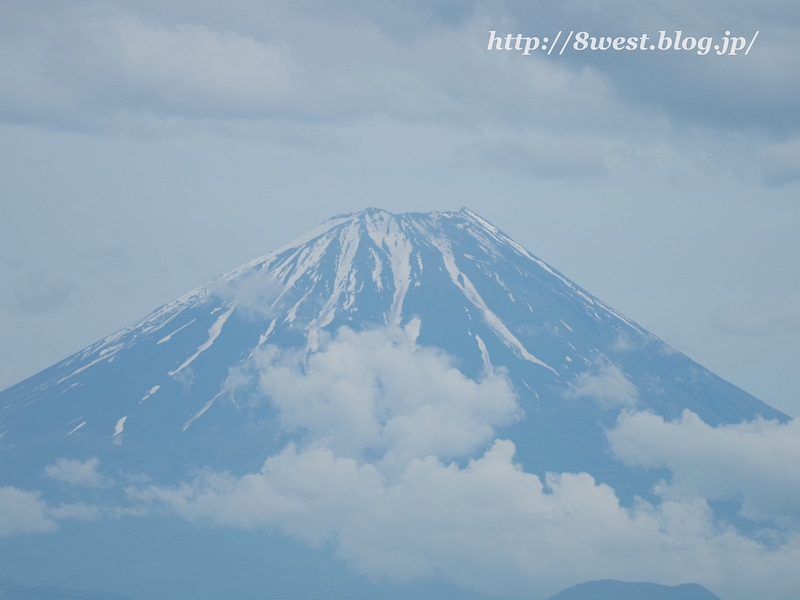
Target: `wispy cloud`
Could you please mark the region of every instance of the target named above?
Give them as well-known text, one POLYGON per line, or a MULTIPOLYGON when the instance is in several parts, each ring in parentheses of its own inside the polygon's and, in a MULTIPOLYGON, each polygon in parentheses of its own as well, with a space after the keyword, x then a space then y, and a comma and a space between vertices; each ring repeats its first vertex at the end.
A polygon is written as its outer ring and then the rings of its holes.
POLYGON ((605 410, 635 406, 638 400, 638 392, 636 388, 619 368, 610 362, 600 363, 595 371, 586 371, 576 376, 565 394, 567 398, 587 398, 595 402, 605 410))
POLYGON ((788 141, 766 145, 762 150, 760 163, 763 181, 768 185, 779 186, 800 181, 800 136, 788 141))
POLYGON ((67 306, 73 293, 77 290, 77 286, 70 281, 61 278, 53 277, 40 271, 31 275, 23 282, 18 285, 14 293, 15 301, 15 308, 21 312, 34 314, 50 312, 67 306))
POLYGON ((205 26, 184 24, 173 28, 155 28, 129 18, 101 23, 97 39, 119 62, 112 67, 125 76, 124 84, 135 97, 166 109, 201 113, 244 114, 268 110, 287 96, 291 90, 293 65, 287 47, 279 43, 266 43, 229 31, 214 31, 205 26))
POLYGON ((95 456, 84 461, 76 460, 71 460, 64 458, 58 458, 55 463, 46 466, 44 472, 47 477, 72 485, 91 487, 99 487, 108 482, 98 471, 99 461, 95 456))
POLYGON ((673 474, 670 482, 659 485, 657 491, 666 498, 678 499, 703 498, 709 499, 742 498, 741 515, 750 519, 800 522, 800 420, 796 419, 784 424, 760 419, 735 425, 712 427, 703 422, 698 416, 687 410, 679 419, 669 421, 649 412, 620 414, 616 428, 607 433, 611 451, 627 465, 668 468, 673 474))
POLYGON ((528 140, 517 135, 506 136, 506 139, 486 140, 467 147, 464 151, 466 155, 493 167, 516 174, 529 175, 533 174, 544 178, 561 177, 594 177, 606 174, 605 155, 599 140, 573 135, 530 136, 528 140))
POLYGON ((787 333, 800 331, 800 294, 787 297, 776 302, 761 304, 729 304, 718 309, 711 317, 711 324, 714 329, 727 334, 751 336, 767 336, 782 333, 787 333))

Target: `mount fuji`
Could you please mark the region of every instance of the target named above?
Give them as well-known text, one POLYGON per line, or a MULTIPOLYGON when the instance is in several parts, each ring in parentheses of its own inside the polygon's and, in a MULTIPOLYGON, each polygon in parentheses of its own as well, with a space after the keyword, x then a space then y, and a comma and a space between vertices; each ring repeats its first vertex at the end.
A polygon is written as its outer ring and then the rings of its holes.
POLYGON ((371 209, 334 217, 293 242, 225 274, 0 394, 0 487, 38 491, 30 497, 49 504, 41 529, 53 542, 46 550, 20 536, 0 540, 0 555, 9 570, 0 577, 35 579, 45 573, 74 574, 56 583, 98 587, 78 578, 87 559, 106 564, 107 587, 126 580, 121 593, 154 595, 174 573, 183 573, 180 586, 162 597, 210 597, 288 597, 286 590, 302 581, 303 597, 336 597, 334 579, 373 597, 427 596, 434 587, 440 597, 486 593, 489 588, 465 574, 463 583, 442 562, 431 571, 411 566, 400 575, 349 548, 343 530, 310 531, 313 511, 289 525, 260 516, 261 535, 242 522, 195 510, 203 493, 189 481, 203 481, 202 490, 236 487, 254 472, 274 474, 281 457, 302 457, 317 452, 374 469, 385 486, 403 479, 409 468, 434 458, 460 474, 510 442, 517 469, 549 482, 550 473, 589 473, 598 486, 610 486, 624 506, 655 499, 652 488, 665 477, 665 469, 630 466, 610 451, 608 433, 628 411, 646 412, 671 422, 690 412, 712 427, 761 418, 786 423, 788 417, 700 366, 562 275, 472 211, 397 214, 371 209), (219 556, 219 543, 229 543, 251 557, 271 547, 269 560, 232 566, 219 556), (126 539, 125 567, 102 562, 120 537, 126 539), (203 552, 224 564, 217 572, 202 561, 203 552), (142 572, 154 582, 150 588, 133 584, 142 572), (266 578, 269 590, 252 588, 252 578, 266 578), (407 586, 395 593, 385 577, 407 586), (365 584, 353 571, 373 577, 365 584))

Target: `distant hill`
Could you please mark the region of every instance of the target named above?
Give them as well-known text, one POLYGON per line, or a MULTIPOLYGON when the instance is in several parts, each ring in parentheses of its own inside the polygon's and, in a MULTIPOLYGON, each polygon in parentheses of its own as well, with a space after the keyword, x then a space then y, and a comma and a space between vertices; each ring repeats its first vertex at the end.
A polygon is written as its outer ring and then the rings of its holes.
POLYGON ((624 582, 609 579, 582 583, 561 591, 547 600, 720 600, 720 598, 699 584, 692 583, 670 586, 644 582, 624 582))
POLYGON ((0 599, 5 600, 48 600, 56 598, 79 600, 134 600, 128 596, 113 593, 70 589, 50 585, 28 586, 17 585, 8 580, 0 580, 0 599))

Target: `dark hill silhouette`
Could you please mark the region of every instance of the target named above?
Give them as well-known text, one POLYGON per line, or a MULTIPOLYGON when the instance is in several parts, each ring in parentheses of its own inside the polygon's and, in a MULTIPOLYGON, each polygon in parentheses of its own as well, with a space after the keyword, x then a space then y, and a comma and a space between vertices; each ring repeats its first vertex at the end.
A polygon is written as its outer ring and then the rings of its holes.
POLYGON ((645 582, 625 582, 609 579, 581 583, 562 591, 547 600, 721 600, 717 596, 699 584, 689 583, 673 586, 669 586, 645 582))

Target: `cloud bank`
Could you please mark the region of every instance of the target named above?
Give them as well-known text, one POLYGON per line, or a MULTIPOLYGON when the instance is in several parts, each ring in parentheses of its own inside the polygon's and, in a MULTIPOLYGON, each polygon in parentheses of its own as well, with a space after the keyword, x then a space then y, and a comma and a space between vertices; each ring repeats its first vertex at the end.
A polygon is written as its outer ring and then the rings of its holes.
MULTIPOLYGON (((291 442, 266 460, 259 471, 240 476, 207 470, 176 486, 126 479, 128 506, 50 503, 38 492, 0 487, 0 536, 48 532, 65 519, 90 520, 162 513, 209 526, 276 530, 318 548, 329 548, 354 571, 372 578, 406 582, 424 578, 442 578, 481 592, 543 598, 581 581, 608 578, 676 584, 697 581, 729 600, 759 597, 790 598, 800 584, 796 566, 800 561, 800 424, 757 421, 711 428, 688 410, 675 422, 629 408, 636 391, 620 371, 609 365, 576 378, 584 395, 622 412, 607 436, 612 455, 631 467, 666 468, 673 475, 655 487, 656 503, 637 498, 630 506, 623 505, 612 487, 587 473, 528 474, 515 459, 515 443, 498 436, 498 430, 523 416, 512 387, 501 369, 470 380, 456 368, 453 358, 439 350, 415 345, 415 326, 404 329, 379 329, 357 333, 345 328, 320 340, 319 350, 306 354, 264 345, 255 350, 245 369, 230 372, 227 391, 250 390, 239 401, 271 405, 291 442), (745 533, 713 513, 711 501, 730 498, 741 500, 740 515, 758 526, 745 533)), ((97 457, 82 460, 61 458, 44 468, 46 477, 92 491, 119 485, 101 474, 97 457)))
MULTIPOLYGON (((632 9, 626 2, 608 2, 601 13, 587 2, 574 2, 557 9, 537 5, 521 13, 513 2, 472 3, 459 10, 431 10, 430 6, 387 1, 371 7, 345 2, 333 7, 315 1, 298 5, 276 1, 265 7, 242 1, 222 9, 200 3, 192 9, 167 1, 156 16, 122 6, 112 11, 92 3, 82 10, 69 2, 52 11, 15 7, 3 32, 0 98, 0 120, 44 123, 80 130, 114 129, 127 121, 135 129, 148 129, 146 115, 154 119, 339 121, 386 114, 398 119, 433 120, 443 123, 463 120, 502 121, 515 126, 535 118, 544 131, 574 130, 575 126, 620 123, 617 105, 637 106, 640 116, 655 109, 672 119, 736 129, 753 125, 779 133, 796 121, 797 108, 790 101, 800 85, 792 55, 794 35, 791 15, 775 21, 775 6, 733 13, 707 3, 686 2, 676 11, 673 4, 654 2, 632 9), (561 29, 589 27, 595 35, 630 34, 675 29, 719 36, 727 28, 750 35, 755 29, 768 27, 748 61, 738 61, 733 78, 730 61, 670 56, 668 61, 646 54, 607 61, 605 53, 567 53, 556 62, 534 54, 524 57, 486 51, 488 31, 498 29, 542 36, 561 29), (727 12, 726 25, 719 24, 719 12, 727 12), (686 97, 687 81, 693 93, 686 97)), ((527 159, 548 173, 576 169, 603 170, 602 162, 590 152, 576 164, 558 165, 542 151, 532 148, 527 159)), ((765 180, 796 179, 796 161, 785 167, 780 149, 766 151, 765 180)), ((489 156, 505 151, 501 143, 489 156)))
POLYGON ((58 522, 62 520, 94 521, 105 517, 118 518, 125 515, 143 514, 143 510, 114 507, 102 507, 97 505, 84 503, 61 503, 57 505, 48 503, 39 491, 29 491, 10 486, 0 487, 0 537, 22 534, 53 532, 58 526, 58 522))
MULTIPOLYGON (((638 498, 632 506, 622 506, 613 488, 584 473, 549 473, 543 480, 514 462, 515 444, 496 437, 497 428, 520 415, 515 396, 502 373, 475 382, 464 377, 441 351, 418 347, 405 330, 354 332, 344 329, 307 357, 268 346, 255 353, 250 378, 256 378, 261 400, 272 402, 286 431, 303 435, 266 461, 260 471, 239 477, 207 471, 181 485, 128 487, 131 500, 196 523, 244 528, 274 528, 317 547, 329 547, 354 570, 370 577, 406 581, 434 575, 483 592, 546 596, 574 583, 592 579, 647 580, 670 584, 697 581, 729 599, 755 597, 768 588, 775 598, 790 594, 800 582, 793 566, 800 558, 800 532, 789 516, 798 514, 796 475, 800 434, 796 424, 781 425, 761 421, 712 429, 689 412, 673 424, 647 413, 623 412, 616 428, 608 433, 612 450, 623 462, 644 467, 665 466, 674 472, 672 483, 659 486, 656 506, 638 498), (716 518, 707 501, 732 493, 744 494, 742 516, 781 522, 768 540, 748 536, 716 518)), ((619 383, 627 380, 610 366, 598 375, 587 375, 584 389, 602 399, 620 394, 594 380, 619 383)), ((234 374, 239 385, 247 378, 234 374)))
POLYGON ((796 419, 784 424, 760 419, 735 425, 712 427, 703 422, 695 413, 685 410, 680 419, 670 422, 650 412, 624 413, 619 417, 617 427, 608 433, 611 451, 626 464, 633 466, 666 467, 673 473, 671 482, 659 486, 658 491, 663 497, 676 499, 701 498, 714 499, 741 498, 741 515, 750 519, 761 520, 773 519, 797 526, 800 522, 800 420, 796 419))

